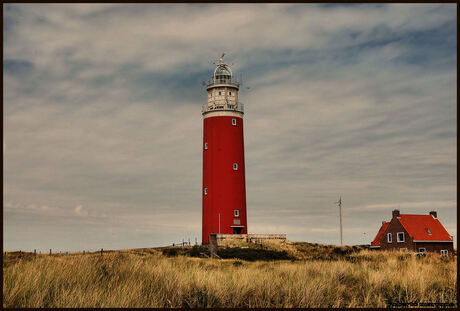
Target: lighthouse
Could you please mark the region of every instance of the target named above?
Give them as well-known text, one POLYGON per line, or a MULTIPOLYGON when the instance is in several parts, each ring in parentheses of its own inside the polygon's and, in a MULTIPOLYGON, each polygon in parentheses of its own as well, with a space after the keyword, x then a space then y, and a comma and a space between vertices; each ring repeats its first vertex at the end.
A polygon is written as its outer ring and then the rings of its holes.
POLYGON ((238 100, 239 83, 234 79, 231 69, 224 61, 224 53, 219 61, 211 79, 206 83, 207 101, 202 107, 203 123, 203 174, 202 197, 202 244, 208 244, 210 233, 223 234, 247 234, 246 192, 245 187, 244 141, 243 128, 243 105, 238 100))

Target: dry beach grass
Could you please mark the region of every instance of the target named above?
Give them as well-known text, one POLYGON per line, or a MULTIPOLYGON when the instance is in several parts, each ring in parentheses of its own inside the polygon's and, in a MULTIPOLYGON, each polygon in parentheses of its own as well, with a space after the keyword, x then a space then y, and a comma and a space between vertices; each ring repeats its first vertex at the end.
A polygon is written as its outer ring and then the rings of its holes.
MULTIPOLYGON (((332 247, 331 254, 339 254, 333 259, 308 257, 306 249, 312 245, 301 243, 288 246, 288 254, 296 254, 296 260, 248 261, 225 259, 221 260, 181 256, 167 257, 160 250, 152 249, 116 251, 103 254, 71 254, 67 256, 25 255, 19 258, 13 254, 4 255, 3 274, 3 307, 386 307, 388 301, 423 302, 444 302, 457 304, 457 268, 456 257, 448 259, 433 254, 420 259, 411 254, 393 253, 380 253, 362 250, 344 255, 332 247)), ((317 246, 318 253, 322 246, 317 246)))

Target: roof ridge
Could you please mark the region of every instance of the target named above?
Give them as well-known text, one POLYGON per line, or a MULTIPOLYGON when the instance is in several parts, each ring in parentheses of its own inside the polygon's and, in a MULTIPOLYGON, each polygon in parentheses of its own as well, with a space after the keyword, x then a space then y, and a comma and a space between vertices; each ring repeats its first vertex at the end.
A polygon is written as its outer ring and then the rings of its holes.
POLYGON ((433 216, 429 214, 428 215, 424 214, 423 214, 400 214, 400 216, 433 216))

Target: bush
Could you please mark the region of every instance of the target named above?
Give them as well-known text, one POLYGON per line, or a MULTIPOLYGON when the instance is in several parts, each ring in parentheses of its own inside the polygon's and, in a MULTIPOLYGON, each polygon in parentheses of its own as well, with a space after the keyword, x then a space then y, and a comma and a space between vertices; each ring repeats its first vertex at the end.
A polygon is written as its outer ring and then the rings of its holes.
POLYGON ((173 248, 167 248, 162 251, 163 255, 167 256, 168 257, 174 257, 178 255, 178 253, 177 249, 173 248))
POLYGON ((202 254, 207 254, 205 255, 210 256, 210 252, 208 247, 206 246, 201 245, 201 246, 196 245, 189 249, 185 249, 184 251, 184 255, 192 257, 202 257, 202 254))
POLYGON ((333 250, 334 253, 338 255, 346 255, 352 252, 351 251, 351 250, 344 248, 339 247, 335 247, 333 250))
POLYGON ((238 267, 243 265, 244 264, 240 261, 235 261, 234 263, 233 261, 233 266, 238 267))
POLYGON ((255 261, 260 260, 264 261, 281 260, 290 260, 295 258, 288 255, 286 251, 279 251, 263 249, 259 249, 249 248, 245 249, 237 248, 232 248, 222 248, 217 251, 218 256, 224 259, 232 259, 232 258, 245 260, 250 261, 255 261))

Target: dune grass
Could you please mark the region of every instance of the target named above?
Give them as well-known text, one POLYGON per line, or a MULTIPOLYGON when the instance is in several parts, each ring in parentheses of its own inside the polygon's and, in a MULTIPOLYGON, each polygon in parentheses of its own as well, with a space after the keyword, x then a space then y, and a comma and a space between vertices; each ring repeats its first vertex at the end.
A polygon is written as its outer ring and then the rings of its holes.
MULTIPOLYGON (((23 256, 14 260, 4 257, 3 276, 3 307, 386 307, 388 302, 440 302, 457 304, 456 257, 448 259, 435 255, 418 258, 410 254, 373 252, 366 250, 350 253, 334 260, 313 260, 309 258, 302 258, 300 249, 298 260, 246 261, 231 259, 216 260, 181 256, 168 257, 158 250, 147 250, 116 251, 104 254, 71 254, 67 256, 23 256)), ((331 253, 341 253, 333 247, 331 253)))

